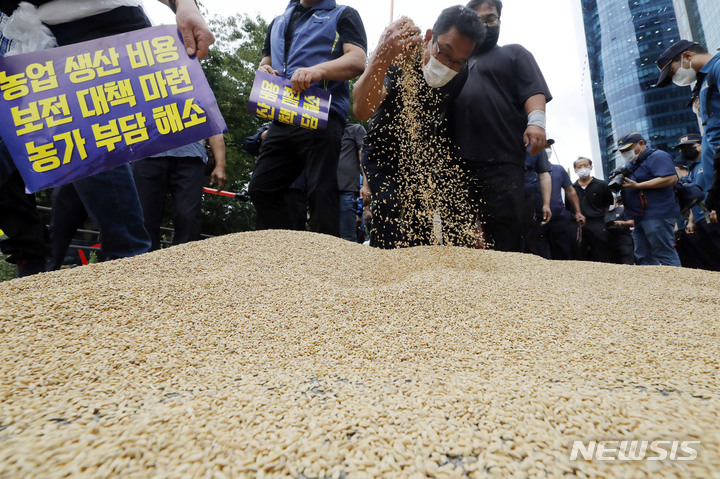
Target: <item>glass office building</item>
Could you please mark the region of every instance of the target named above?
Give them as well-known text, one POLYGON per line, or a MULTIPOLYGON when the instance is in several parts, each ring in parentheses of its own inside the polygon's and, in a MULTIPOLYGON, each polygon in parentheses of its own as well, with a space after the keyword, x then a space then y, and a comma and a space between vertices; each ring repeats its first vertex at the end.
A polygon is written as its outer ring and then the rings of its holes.
POLYGON ((677 87, 673 85, 662 88, 652 88, 660 74, 654 62, 662 52, 680 38, 673 0, 581 0, 598 136, 605 179, 615 169, 617 157, 613 151, 619 138, 630 132, 640 132, 651 147, 667 151, 675 156, 674 147, 680 135, 690 132, 698 132, 697 119, 688 105, 691 89, 677 87))
POLYGON ((688 10, 696 10, 701 23, 704 36, 701 40, 694 40, 703 44, 712 52, 720 48, 720 1, 716 0, 686 0, 688 10))

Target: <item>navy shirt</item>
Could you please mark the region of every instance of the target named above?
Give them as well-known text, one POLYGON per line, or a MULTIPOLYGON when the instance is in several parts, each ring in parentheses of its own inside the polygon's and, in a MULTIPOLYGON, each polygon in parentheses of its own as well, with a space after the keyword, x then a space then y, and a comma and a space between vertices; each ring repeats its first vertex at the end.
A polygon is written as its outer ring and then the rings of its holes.
MULTIPOLYGON (((675 219, 680 213, 680 209, 675 197, 673 185, 662 188, 650 189, 637 189, 623 188, 622 193, 624 200, 626 218, 627 217, 636 221, 644 219, 675 219)), ((676 175, 672 157, 664 151, 647 148, 640 158, 634 160, 640 164, 629 178, 638 183, 661 177, 676 175)))
POLYGON ((550 206, 552 214, 551 221, 569 217, 570 213, 565 207, 562 196, 562 191, 571 186, 572 184, 571 180, 566 170, 559 165, 555 164, 552 164, 551 177, 552 184, 550 206))
POLYGON ((536 193, 540 193, 539 182, 539 173, 549 173, 551 170, 551 166, 546 153, 543 149, 538 155, 529 155, 529 146, 526 152, 525 173, 525 195, 528 196, 536 193))

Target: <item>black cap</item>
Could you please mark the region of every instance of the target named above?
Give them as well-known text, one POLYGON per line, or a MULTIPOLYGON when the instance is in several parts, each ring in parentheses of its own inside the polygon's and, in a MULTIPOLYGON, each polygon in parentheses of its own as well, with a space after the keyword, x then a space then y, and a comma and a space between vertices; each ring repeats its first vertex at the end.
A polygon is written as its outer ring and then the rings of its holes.
POLYGON ((636 132, 632 132, 622 137, 618 142, 618 146, 617 150, 622 151, 627 149, 634 144, 644 139, 640 133, 636 132))
POLYGON ((553 145, 555 142, 555 140, 553 139, 547 139, 546 142, 546 148, 553 145))
POLYGON ((687 40, 679 40, 663 52, 655 63, 660 71, 660 77, 654 87, 662 87, 667 85, 671 82, 672 78, 670 74, 670 65, 675 57, 688 50, 692 46, 698 43, 687 40))
POLYGON ((695 133, 691 133, 680 137, 677 147, 685 145, 691 145, 702 142, 702 135, 695 133))

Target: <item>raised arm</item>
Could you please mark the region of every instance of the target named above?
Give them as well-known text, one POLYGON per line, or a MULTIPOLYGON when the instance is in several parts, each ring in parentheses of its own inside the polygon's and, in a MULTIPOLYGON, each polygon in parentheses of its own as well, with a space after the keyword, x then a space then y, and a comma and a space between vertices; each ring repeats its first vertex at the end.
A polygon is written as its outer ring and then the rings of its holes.
POLYGON ((367 120, 372 116, 387 94, 384 84, 385 74, 395 58, 412 45, 422 45, 422 39, 419 28, 407 17, 402 17, 386 28, 382 35, 377 47, 371 56, 367 67, 362 75, 354 85, 353 96, 353 110, 358 120, 367 120))

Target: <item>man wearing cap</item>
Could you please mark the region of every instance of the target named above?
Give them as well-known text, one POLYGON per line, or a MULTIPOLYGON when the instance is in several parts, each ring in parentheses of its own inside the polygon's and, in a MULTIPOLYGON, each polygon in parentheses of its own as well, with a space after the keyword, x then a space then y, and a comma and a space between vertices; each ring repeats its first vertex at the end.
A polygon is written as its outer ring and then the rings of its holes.
POLYGON ((621 186, 626 218, 634 220, 635 227, 633 234, 635 256, 639 265, 656 265, 681 266, 678 254, 674 247, 674 224, 680 210, 675 198, 674 185, 678 182, 672 157, 666 152, 649 148, 641 134, 634 132, 622 137, 618 143, 618 150, 632 173, 625 178, 621 186))
MULTIPOLYGON (((675 162, 676 171, 679 178, 687 177, 688 180, 697 184, 698 178, 703 174, 703 168, 701 162, 701 144, 702 138, 700 134, 695 133, 691 133, 681 137, 676 148, 680 150, 681 156, 681 160, 675 162), (684 169, 686 174, 681 174, 684 169)), ((698 207, 694 207, 691 211, 687 225, 687 232, 690 234, 694 233, 695 222, 705 222, 704 212, 698 207)))
MULTIPOLYGON (((695 206, 690 211, 684 227, 680 227, 680 231, 676 247, 682 265, 686 267, 716 271, 720 270, 720 224, 706 221, 706 213, 699 206, 695 206)), ((679 178, 687 177, 690 182, 696 182, 698 175, 702 172, 701 157, 702 150, 701 143, 701 134, 691 133, 680 137, 677 147, 681 152, 681 160, 675 160, 675 166, 679 178)), ((680 217, 679 221, 685 219, 680 217)))
MULTIPOLYGON (((695 182, 709 194, 706 200, 707 207, 715 212, 719 209, 720 171, 720 95, 718 88, 720 77, 720 53, 712 56, 703 46, 688 40, 680 40, 663 52, 656 63, 660 71, 660 77, 655 87, 663 87, 672 82, 679 86, 691 86, 694 82, 693 96, 699 97, 699 112, 705 131, 702 141, 702 154, 695 182)), ((717 222, 716 213, 712 213, 712 218, 717 222)))

